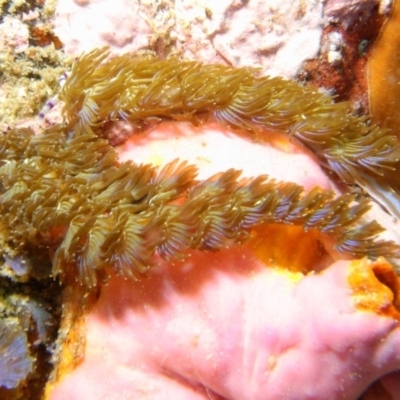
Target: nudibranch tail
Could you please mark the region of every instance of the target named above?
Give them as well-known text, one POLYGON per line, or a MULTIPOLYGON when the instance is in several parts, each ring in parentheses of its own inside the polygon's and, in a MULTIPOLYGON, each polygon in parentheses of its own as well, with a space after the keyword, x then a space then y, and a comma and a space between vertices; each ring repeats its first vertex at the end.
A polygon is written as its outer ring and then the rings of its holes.
POLYGON ((355 201, 355 196, 348 194, 335 198, 333 193, 316 188, 305 195, 303 188, 293 183, 276 182, 265 176, 240 179, 240 171, 231 169, 202 181, 196 179, 197 168, 185 162, 174 161, 160 170, 149 165, 138 165, 131 162, 118 163, 116 150, 105 140, 89 132, 78 135, 65 135, 65 126, 59 125, 36 137, 29 129, 14 129, 0 137, 0 204, 3 241, 22 251, 34 246, 49 249, 53 255, 53 275, 78 277, 80 282, 89 287, 96 286, 99 272, 107 273, 109 268, 126 277, 133 277, 150 267, 155 253, 168 261, 184 258, 190 249, 218 250, 246 239, 251 228, 264 223, 295 224, 333 236, 337 241, 339 250, 358 256, 366 255, 374 259, 381 255, 396 257, 399 247, 390 241, 376 240, 376 235, 382 230, 378 224, 364 224, 361 218, 369 207, 368 200, 355 201))
POLYGON ((109 53, 105 47, 84 55, 77 61, 59 96, 64 103, 63 111, 70 130, 77 136, 90 132, 98 134, 106 121, 124 119, 139 127, 146 126, 146 122, 155 118, 165 118, 177 120, 188 120, 197 124, 208 116, 212 116, 221 123, 255 132, 261 127, 269 128, 287 133, 298 139, 313 151, 325 166, 331 169, 347 184, 357 184, 379 201, 396 217, 400 219, 400 179, 393 173, 400 165, 400 145, 394 135, 369 124, 366 118, 353 115, 350 103, 334 103, 333 99, 310 87, 303 87, 295 83, 279 78, 260 77, 258 70, 250 68, 235 68, 219 65, 206 65, 174 59, 164 60, 126 55, 107 60, 109 53), (392 207, 387 203, 396 199, 396 206, 392 207))

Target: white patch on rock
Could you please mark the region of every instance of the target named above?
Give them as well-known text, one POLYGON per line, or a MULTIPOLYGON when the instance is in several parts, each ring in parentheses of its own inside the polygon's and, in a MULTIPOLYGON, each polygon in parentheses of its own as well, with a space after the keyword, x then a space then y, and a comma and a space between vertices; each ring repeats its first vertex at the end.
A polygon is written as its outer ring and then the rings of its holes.
POLYGON ((304 61, 317 56, 319 48, 323 23, 323 6, 321 1, 313 0, 287 0, 283 2, 272 0, 250 0, 246 1, 230 0, 177 0, 173 2, 169 0, 136 1, 126 0, 89 0, 82 2, 63 0, 57 6, 55 25, 55 33, 65 45, 66 53, 77 55, 84 51, 105 45, 111 46, 114 53, 133 52, 150 48, 159 37, 160 43, 171 47, 188 59, 195 59, 207 62, 221 62, 239 66, 251 66, 260 67, 264 72, 275 76, 294 77, 304 61))
POLYGON ((29 43, 29 32, 27 26, 17 18, 9 16, 6 16, 3 21, 0 25, 0 47, 9 49, 17 54, 21 53, 27 50, 29 43))

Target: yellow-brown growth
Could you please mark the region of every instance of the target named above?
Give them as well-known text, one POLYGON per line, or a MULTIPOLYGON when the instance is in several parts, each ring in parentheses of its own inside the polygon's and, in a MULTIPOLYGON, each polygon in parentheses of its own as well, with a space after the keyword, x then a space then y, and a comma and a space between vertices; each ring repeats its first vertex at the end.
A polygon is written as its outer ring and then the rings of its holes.
POLYGON ((35 247, 49 249, 53 255, 53 274, 62 276, 77 276, 80 282, 90 287, 97 284, 97 273, 110 267, 123 276, 132 277, 148 268, 155 250, 166 261, 183 258, 189 249, 217 250, 246 239, 249 229, 263 223, 275 223, 301 225, 305 229, 315 229, 333 236, 336 240, 338 250, 357 256, 366 255, 374 259, 381 255, 394 256, 399 247, 393 243, 374 239, 382 229, 376 222, 360 225, 360 218, 370 206, 365 198, 356 203, 354 196, 349 194, 334 198, 334 194, 316 188, 307 194, 296 184, 271 181, 265 176, 240 180, 240 172, 232 169, 203 181, 196 181, 196 167, 175 161, 159 170, 149 165, 137 165, 131 162, 118 164, 116 151, 106 141, 93 134, 82 131, 80 135, 67 137, 64 126, 57 126, 37 137, 28 129, 12 130, 0 137, 0 189, 1 225, 7 228, 3 235, 12 246, 22 251, 35 247))
POLYGON ((390 13, 382 28, 378 37, 374 44, 368 59, 368 80, 369 102, 371 117, 375 124, 388 129, 400 138, 400 133, 398 130, 400 123, 400 115, 399 111, 400 105, 400 28, 400 1, 394 0, 390 13))
POLYGON ((219 65, 203 65, 197 62, 185 62, 173 59, 163 61, 158 59, 133 57, 127 54, 107 61, 108 49, 98 49, 81 57, 75 64, 71 74, 60 94, 60 98, 64 103, 64 114, 69 130, 78 136, 88 132, 100 133, 103 125, 109 121, 123 119, 142 129, 151 121, 166 118, 177 120, 188 120, 198 124, 210 115, 223 124, 257 133, 260 126, 292 135, 311 149, 320 159, 323 165, 331 169, 347 184, 358 184, 395 216, 400 219, 400 180, 397 176, 396 167, 400 159, 400 146, 397 142, 397 138, 374 126, 370 126, 367 118, 353 116, 350 103, 334 103, 333 99, 312 88, 307 88, 280 78, 259 77, 257 70, 249 68, 235 68, 219 65))
MULTIPOLYGON (((380 32, 379 36, 374 44, 368 59, 368 80, 369 104, 371 115, 371 120, 376 124, 385 129, 391 134, 396 136, 399 144, 400 142, 400 133, 399 129, 400 119, 400 33, 399 29, 400 19, 400 0, 394 0, 392 6, 390 13, 380 32)), ((383 175, 373 177, 366 182, 369 188, 369 192, 373 197, 378 198, 385 192, 386 197, 387 208, 391 210, 392 214, 398 218, 400 211, 399 193, 400 183, 400 162, 397 162, 393 168, 387 170, 383 175)))

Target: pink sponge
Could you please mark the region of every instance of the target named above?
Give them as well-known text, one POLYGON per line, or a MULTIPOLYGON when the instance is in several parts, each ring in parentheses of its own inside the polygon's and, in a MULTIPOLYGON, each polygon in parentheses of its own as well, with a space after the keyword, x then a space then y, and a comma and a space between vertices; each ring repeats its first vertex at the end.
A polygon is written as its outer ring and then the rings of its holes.
MULTIPOLYGON (((358 264, 367 270, 373 267, 368 261, 336 262, 318 275, 310 275, 300 279, 294 274, 267 268, 245 249, 234 249, 215 254, 193 254, 190 261, 174 266, 163 265, 147 280, 134 283, 115 278, 103 289, 99 300, 89 316, 86 325, 86 346, 84 362, 63 379, 52 393, 51 399, 100 399, 111 393, 118 394, 117 398, 129 398, 127 393, 137 399, 208 399, 208 392, 219 395, 226 399, 355 399, 374 381, 384 375, 399 368, 400 332, 396 315, 382 316, 372 310, 360 310, 357 306, 357 294, 348 281, 358 264)), ((391 302, 390 289, 377 282, 374 288, 381 300, 380 306, 384 307, 391 302)))
MULTIPOLYGON (((47 399, 160 399, 208 399, 255 400, 356 399, 375 381, 386 375, 382 382, 388 392, 396 393, 397 375, 388 375, 400 368, 399 285, 391 266, 382 258, 374 262, 367 260, 347 260, 331 250, 330 242, 317 233, 296 232, 290 227, 265 226, 254 230, 250 242, 218 252, 192 251, 186 259, 171 265, 159 259, 145 278, 132 281, 113 276, 101 289, 91 308, 83 313, 81 323, 69 328, 55 381, 47 387, 47 399), (71 348, 76 348, 79 343, 81 347, 75 358, 71 360, 71 348)), ((211 123, 204 126, 204 131, 189 124, 168 123, 160 125, 149 133, 136 136, 120 148, 120 158, 161 165, 177 157, 188 158, 199 166, 205 176, 227 168, 227 158, 248 177, 267 172, 272 178, 291 180, 310 189, 315 185, 334 188, 312 155, 283 136, 271 135, 268 143, 249 141, 211 123)), ((69 301, 74 302, 77 294, 72 294, 69 301)))

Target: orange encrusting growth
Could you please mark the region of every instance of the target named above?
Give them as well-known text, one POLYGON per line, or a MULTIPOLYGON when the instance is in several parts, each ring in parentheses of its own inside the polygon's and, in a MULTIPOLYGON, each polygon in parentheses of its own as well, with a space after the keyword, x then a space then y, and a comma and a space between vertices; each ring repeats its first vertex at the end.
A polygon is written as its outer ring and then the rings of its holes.
MULTIPOLYGON (((400 115, 398 111, 400 106, 400 0, 394 0, 390 14, 387 20, 384 24, 378 37, 371 51, 368 62, 368 85, 369 105, 372 123, 387 130, 387 136, 393 135, 397 136, 397 144, 400 143, 400 132, 398 128, 400 125, 400 115)), ((371 177, 367 185, 369 189, 369 194, 377 200, 384 194, 386 200, 383 204, 392 214, 398 218, 398 212, 400 205, 399 199, 397 195, 400 187, 400 180, 398 172, 400 165, 399 158, 390 169, 382 170, 381 176, 371 177)))
POLYGON ((251 238, 247 244, 259 260, 269 267, 286 269, 291 272, 298 272, 305 274, 315 271, 315 266, 321 265, 321 259, 327 254, 319 240, 321 235, 317 230, 310 230, 305 232, 301 226, 286 226, 278 224, 263 224, 251 230, 251 238))
POLYGON ((382 257, 372 262, 365 258, 352 261, 349 268, 349 275, 348 280, 353 292, 353 298, 357 308, 362 310, 371 311, 377 314, 393 318, 400 322, 399 281, 391 265, 382 257))
POLYGON ((390 129, 390 134, 395 134, 399 137, 398 127, 400 124, 400 115, 398 111, 400 104, 400 27, 400 0, 394 0, 389 17, 383 26, 379 36, 372 49, 368 62, 368 81, 370 110, 372 122, 384 128, 390 129))
POLYGON ((78 284, 75 280, 69 282, 71 286, 63 291, 63 316, 59 332, 59 340, 63 344, 59 347, 59 351, 54 357, 57 361, 57 367, 53 372, 53 379, 47 383, 43 398, 46 399, 50 398, 50 394, 57 382, 66 376, 83 362, 84 358, 86 342, 86 322, 87 310, 89 310, 97 299, 98 294, 95 290, 90 293, 86 293, 86 288, 78 284))

